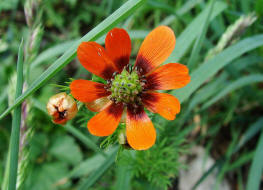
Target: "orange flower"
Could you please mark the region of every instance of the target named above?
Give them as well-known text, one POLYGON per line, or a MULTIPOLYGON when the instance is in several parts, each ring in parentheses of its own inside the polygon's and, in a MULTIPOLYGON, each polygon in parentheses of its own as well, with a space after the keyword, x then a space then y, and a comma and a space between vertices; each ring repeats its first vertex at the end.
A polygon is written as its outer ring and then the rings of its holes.
POLYGON ((85 103, 91 110, 99 113, 89 120, 87 126, 91 134, 98 136, 107 136, 112 134, 116 129, 123 116, 126 115, 126 134, 128 143, 133 149, 140 150, 144 150, 149 148, 155 143, 156 137, 156 131, 150 119, 144 111, 144 106, 153 113, 157 113, 169 120, 173 120, 180 111, 180 103, 178 99, 169 94, 156 92, 156 90, 169 90, 183 87, 190 82, 190 78, 187 67, 178 63, 171 63, 160 66, 168 57, 174 49, 176 40, 173 32, 168 26, 160 26, 155 29, 146 37, 141 46, 134 66, 129 65, 129 59, 131 52, 131 41, 127 32, 123 29, 115 28, 108 32, 105 41, 105 49, 95 42, 82 42, 77 50, 77 55, 80 62, 86 69, 96 75, 105 79, 108 84, 103 84, 91 81, 83 80, 76 80, 71 83, 70 87, 72 95, 78 100, 85 103))

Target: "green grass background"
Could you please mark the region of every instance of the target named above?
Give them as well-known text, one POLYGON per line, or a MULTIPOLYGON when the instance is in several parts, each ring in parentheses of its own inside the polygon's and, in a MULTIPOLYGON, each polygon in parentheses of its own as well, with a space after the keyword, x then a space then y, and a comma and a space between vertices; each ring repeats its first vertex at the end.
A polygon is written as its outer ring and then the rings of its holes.
POLYGON ((188 167, 188 162, 183 162, 178 158, 185 156, 192 159, 191 148, 201 146, 205 149, 204 164, 208 156, 215 160, 214 165, 201 176, 192 189, 198 188, 212 173, 216 173, 213 189, 217 189, 225 178, 233 189, 241 189, 254 190, 262 188, 263 154, 263 98, 263 65, 263 26, 262 22, 263 10, 262 0, 148 0, 87 0, 41 0, 34 1, 26 0, 1 0, 0 5, 0 182, 2 190, 13 189, 15 184, 8 178, 17 179, 17 189, 34 190, 86 189, 99 190, 129 190, 176 189, 180 180, 179 171, 188 167), (113 27, 125 28, 130 34, 132 41, 132 52, 131 59, 133 63, 141 43, 150 30, 160 25, 169 25, 174 31, 177 38, 176 48, 166 62, 179 62, 190 67, 191 82, 187 87, 169 92, 179 98, 183 106, 175 121, 167 121, 158 115, 149 114, 158 132, 157 142, 150 150, 137 152, 125 150, 118 153, 118 143, 103 149, 99 147, 104 139, 91 136, 86 128, 86 123, 95 114, 82 107, 74 120, 63 127, 53 124, 46 112, 45 106, 49 98, 64 88, 56 85, 65 85, 72 78, 82 78, 91 79, 92 75, 83 69, 76 58, 76 48, 81 41, 96 41, 103 44, 105 34, 113 27), (239 26, 234 36, 226 46, 208 55, 224 36, 230 27, 241 17, 253 13, 257 20, 244 30, 239 26), (19 145, 16 131, 12 132, 11 128, 19 129, 19 106, 24 101, 22 108, 22 125, 19 145), (14 176, 16 172, 16 159, 13 159, 19 147, 18 168, 18 177, 14 176), (23 93, 18 95, 22 84, 21 73, 23 73, 25 82, 23 93), (16 65, 22 61, 24 67, 23 71, 16 65), (23 48, 18 52, 22 37, 24 41, 23 48))

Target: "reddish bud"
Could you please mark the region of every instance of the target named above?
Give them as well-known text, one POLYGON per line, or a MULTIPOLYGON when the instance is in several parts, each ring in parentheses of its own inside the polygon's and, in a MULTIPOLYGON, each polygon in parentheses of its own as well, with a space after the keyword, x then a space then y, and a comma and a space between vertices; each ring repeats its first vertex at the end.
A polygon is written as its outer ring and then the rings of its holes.
POLYGON ((55 95, 50 98, 47 104, 47 110, 49 115, 52 116, 52 121, 57 124, 64 124, 69 120, 70 120, 75 117, 75 116, 78 111, 77 105, 73 98, 68 95, 64 92, 63 92, 55 95))

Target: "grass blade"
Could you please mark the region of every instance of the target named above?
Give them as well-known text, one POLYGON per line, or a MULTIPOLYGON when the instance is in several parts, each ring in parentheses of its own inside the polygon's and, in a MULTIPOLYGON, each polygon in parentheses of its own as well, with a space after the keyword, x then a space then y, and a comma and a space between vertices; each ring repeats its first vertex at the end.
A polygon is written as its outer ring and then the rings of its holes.
MULTIPOLYGON (((192 9, 203 0, 188 0, 180 9, 176 10, 177 14, 177 15, 181 17, 192 9)), ((170 25, 177 17, 174 15, 170 15, 161 22, 160 25, 170 25)))
POLYGON ((199 179, 195 184, 192 189, 193 190, 195 190, 206 178, 207 177, 212 173, 214 169, 220 166, 221 166, 223 161, 221 160, 217 160, 216 163, 211 166, 199 179))
POLYGON ((232 171, 230 170, 240 169, 241 167, 242 166, 247 163, 251 160, 252 160, 255 154, 255 153, 254 149, 253 151, 247 152, 243 154, 240 156, 239 157, 236 161, 228 165, 230 166, 227 168, 227 172, 232 171))
POLYGON ((242 136, 237 145, 235 148, 234 152, 236 152, 240 150, 246 143, 248 141, 253 137, 262 129, 263 129, 263 117, 260 117, 259 119, 248 128, 242 136))
POLYGON ((62 54, 73 45, 78 41, 76 40, 71 40, 51 47, 44 51, 40 54, 37 57, 31 64, 31 69, 32 69, 38 66, 43 62, 46 60, 50 59, 50 58, 58 56, 62 54))
MULTIPOLYGON (((188 26, 180 35, 177 39, 175 48, 171 55, 169 57, 165 62, 166 63, 174 62, 178 62, 186 53, 197 36, 201 31, 200 25, 202 25, 202 24, 206 18, 209 11, 209 6, 207 6, 188 26)), ((222 2, 215 2, 215 5, 214 5, 216 8, 211 14, 209 21, 211 21, 224 10, 227 8, 226 4, 222 2)))
POLYGON ((80 186, 78 190, 86 190, 90 188, 106 171, 114 162, 116 157, 116 153, 118 149, 116 148, 114 152, 105 160, 97 170, 88 177, 84 183, 80 186))
MULTIPOLYGON (((12 122, 12 127, 10 145, 10 159, 9 186, 8 190, 15 190, 16 188, 17 174, 18 163, 19 145, 20 132, 21 114, 21 106, 18 106, 14 111, 12 122)), ((23 38, 22 40, 19 49, 18 55, 17 66, 17 81, 16 88, 15 99, 19 97, 22 93, 23 85, 23 52, 24 54, 23 47, 23 38)))
POLYGON ((116 185, 115 189, 117 190, 121 190, 125 189, 126 190, 130 190, 131 188, 131 184, 130 184, 132 176, 131 172, 131 168, 127 165, 119 165, 117 168, 116 174, 117 182, 116 180, 116 185))
POLYGON ((200 52, 202 45, 204 41, 207 30, 209 25, 209 21, 212 13, 215 2, 215 0, 212 0, 210 4, 209 10, 204 21, 202 26, 201 27, 201 31, 196 41, 195 42, 193 49, 191 53, 190 58, 188 62, 188 66, 189 70, 193 70, 191 69, 195 68, 197 60, 198 60, 198 56, 200 52))
POLYGON ((71 125, 70 124, 66 124, 64 127, 65 129, 76 137, 84 144, 88 147, 96 152, 100 153, 104 156, 106 156, 106 155, 94 142, 78 130, 71 125))
POLYGON ((211 99, 204 104, 201 108, 201 109, 205 109, 207 108, 229 93, 237 89, 250 84, 252 83, 261 82, 263 81, 263 75, 258 74, 254 74, 252 75, 243 77, 235 81, 224 87, 224 89, 219 93, 211 99))
POLYGON ((1 114, 0 119, 1 119, 7 115, 12 110, 17 106, 23 102, 26 98, 32 94, 49 80, 58 72, 68 64, 76 55, 76 51, 79 44, 83 41, 94 41, 97 39, 112 28, 118 23, 125 18, 136 9, 146 1, 144 0, 130 0, 127 2, 108 17, 96 27, 93 29, 83 37, 76 43, 58 59, 37 79, 33 82, 31 86, 20 96, 16 99, 15 103, 6 110, 1 114))
POLYGON ((177 90, 172 93, 175 96, 182 102, 184 101, 197 89, 206 81, 211 77, 212 77, 221 69, 232 61, 240 56, 245 53, 259 47, 263 45, 263 35, 257 35, 252 37, 243 40, 229 47, 222 52, 218 54, 198 67, 191 75, 191 82, 185 87, 181 89, 177 90))
POLYGON ((263 157, 263 128, 261 132, 261 133, 257 146, 254 158, 253 159, 252 164, 250 168, 247 185, 247 190, 253 189, 254 190, 258 190, 260 186, 261 177, 263 172, 263 161, 262 163, 263 157))
POLYGON ((94 155, 83 161, 72 169, 69 175, 70 177, 77 178, 86 176, 90 175, 90 174, 101 166, 105 161, 115 150, 114 148, 110 148, 105 151, 106 157, 98 153, 94 155))

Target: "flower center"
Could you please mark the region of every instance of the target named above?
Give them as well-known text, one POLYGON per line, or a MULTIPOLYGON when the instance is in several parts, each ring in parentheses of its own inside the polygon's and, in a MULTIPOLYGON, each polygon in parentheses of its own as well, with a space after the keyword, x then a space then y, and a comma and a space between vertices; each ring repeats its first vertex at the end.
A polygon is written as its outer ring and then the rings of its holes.
POLYGON ((141 84, 140 79, 136 71, 131 71, 131 73, 130 73, 125 69, 122 70, 121 74, 116 75, 114 79, 112 80, 110 90, 112 92, 111 97, 111 99, 117 102, 130 103, 136 102, 140 102, 140 98, 138 95, 142 92, 143 88, 143 87, 141 84))

